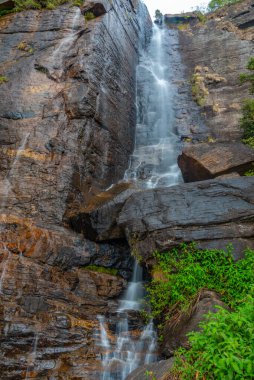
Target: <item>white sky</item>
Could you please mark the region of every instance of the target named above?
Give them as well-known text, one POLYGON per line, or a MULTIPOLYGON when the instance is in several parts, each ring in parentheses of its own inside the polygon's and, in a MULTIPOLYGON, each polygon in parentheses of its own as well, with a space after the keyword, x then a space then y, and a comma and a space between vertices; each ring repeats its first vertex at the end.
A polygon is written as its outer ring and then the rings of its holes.
POLYGON ((180 13, 183 11, 187 12, 192 10, 197 6, 203 5, 207 5, 209 1, 207 0, 143 0, 144 2, 147 6, 152 17, 154 16, 156 8, 157 9, 159 9, 163 14, 170 13, 180 13))

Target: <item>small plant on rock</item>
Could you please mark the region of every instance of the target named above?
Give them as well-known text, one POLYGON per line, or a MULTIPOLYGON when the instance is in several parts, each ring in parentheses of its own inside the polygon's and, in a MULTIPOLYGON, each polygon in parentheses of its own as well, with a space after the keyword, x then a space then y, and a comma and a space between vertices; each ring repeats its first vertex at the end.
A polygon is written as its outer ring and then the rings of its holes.
POLYGON ((94 13, 90 11, 88 12, 86 12, 84 16, 86 21, 89 21, 94 19, 95 17, 94 13))
POLYGON ((0 76, 0 84, 2 84, 8 82, 8 78, 4 76, 0 76))

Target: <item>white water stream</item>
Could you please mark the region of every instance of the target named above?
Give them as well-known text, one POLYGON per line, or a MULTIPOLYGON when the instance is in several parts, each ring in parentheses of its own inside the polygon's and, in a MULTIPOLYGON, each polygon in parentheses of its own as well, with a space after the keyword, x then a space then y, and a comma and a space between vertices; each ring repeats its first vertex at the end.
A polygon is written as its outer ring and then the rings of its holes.
POLYGON ((160 186, 171 186, 181 182, 181 173, 177 164, 177 153, 176 146, 179 139, 174 130, 174 116, 172 104, 175 90, 171 83, 170 58, 168 48, 169 41, 167 29, 154 25, 152 38, 148 48, 142 55, 137 70, 137 114, 136 137, 135 149, 131 157, 129 169, 125 173, 125 180, 135 182, 140 188, 152 188, 160 186))
MULTIPOLYGON (((169 40, 166 29, 154 25, 152 37, 148 49, 143 54, 137 69, 137 119, 135 149, 130 160, 130 165, 123 180, 135 182, 139 188, 154 188, 160 186, 172 186, 182 181, 181 173, 177 164, 177 157, 178 153, 176 147, 180 139, 175 133, 173 105, 175 89, 171 83, 173 79, 170 68, 169 40)), ((125 380, 129 374, 138 367, 156 360, 156 346, 157 340, 152 321, 140 331, 140 326, 138 332, 131 326, 133 314, 141 308, 144 295, 142 269, 135 263, 132 280, 128 285, 126 292, 119 304, 115 332, 110 332, 110 320, 106 320, 103 316, 98 316, 100 331, 100 348, 102 352, 102 371, 101 380, 125 380)))
POLYGON ((116 339, 112 341, 112 336, 108 331, 107 322, 103 316, 98 316, 100 331, 100 346, 102 350, 102 371, 101 380, 125 380, 129 373, 141 365, 150 363, 156 360, 156 347, 157 337, 153 327, 153 323, 151 320, 142 330, 137 332, 130 323, 129 313, 140 310, 144 296, 144 291, 142 279, 142 268, 136 263, 135 263, 132 281, 129 284, 125 294, 119 305, 116 318, 117 322, 115 331, 116 339))

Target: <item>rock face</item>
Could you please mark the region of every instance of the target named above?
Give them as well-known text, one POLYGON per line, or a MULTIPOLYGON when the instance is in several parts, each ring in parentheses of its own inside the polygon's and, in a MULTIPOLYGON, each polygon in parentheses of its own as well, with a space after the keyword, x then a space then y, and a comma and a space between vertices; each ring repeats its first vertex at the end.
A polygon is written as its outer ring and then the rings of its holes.
POLYGON ((254 178, 242 177, 238 178, 213 180, 180 185, 169 188, 165 188, 136 192, 126 198, 120 210, 113 200, 85 216, 86 221, 91 219, 96 237, 100 241, 100 231, 103 230, 103 240, 116 239, 116 228, 112 231, 111 225, 118 226, 118 238, 126 237, 133 250, 142 260, 147 261, 152 258, 153 252, 157 249, 165 251, 183 242, 197 241, 202 247, 225 248, 231 241, 236 248, 235 254, 237 258, 239 253, 246 246, 254 247, 254 227, 253 223, 254 211, 254 196, 253 192, 254 178), (104 229, 103 216, 107 213, 112 219, 108 230, 104 229))
POLYGON ((254 163, 254 149, 251 148, 239 142, 233 143, 214 143, 208 144, 206 143, 194 145, 184 149, 182 153, 178 158, 178 163, 183 175, 185 182, 199 181, 214 178, 225 174, 236 173, 243 175, 248 170, 252 168, 254 163))
POLYGON ((221 307, 226 308, 226 306, 220 299, 219 295, 212 291, 203 290, 199 295, 193 308, 190 315, 185 314, 177 315, 171 318, 170 321, 166 322, 164 329, 162 333, 164 339, 162 343, 162 353, 168 357, 173 355, 174 351, 180 347, 189 348, 187 334, 192 331, 196 331, 200 330, 199 323, 204 320, 204 316, 209 312, 216 313, 218 310, 217 306, 221 307))
POLYGON ((134 144, 135 110, 135 70, 139 49, 149 37, 151 22, 145 6, 138 1, 118 0, 110 1, 105 0, 94 3, 86 1, 85 8, 71 7, 67 4, 54 10, 28 11, 0 17, 0 74, 7 80, 0 84, 0 262, 1 269, 0 286, 0 319, 1 339, 0 368, 1 378, 17 380, 26 378, 47 379, 92 379, 99 378, 101 359, 94 332, 98 326, 97 315, 112 312, 118 307, 116 299, 126 286, 126 280, 130 277, 133 261, 126 241, 121 240, 98 244, 85 239, 81 234, 71 231, 64 221, 70 211, 89 203, 89 199, 122 177, 134 144), (117 268, 117 276, 86 270, 88 264, 117 268), (96 17, 87 22, 82 13, 90 9, 96 17))
MULTIPOLYGON (((248 84, 241 85, 239 78, 240 73, 247 72, 246 66, 250 57, 254 54, 253 40, 254 32, 254 14, 253 1, 247 0, 237 4, 222 8, 209 15, 206 20, 194 23, 191 22, 189 27, 179 31, 179 41, 181 54, 186 70, 186 79, 190 81, 194 80, 191 85, 194 93, 199 89, 192 85, 204 83, 206 88, 201 101, 201 111, 203 115, 205 123, 208 127, 207 134, 207 138, 212 138, 218 141, 228 141, 237 140, 241 137, 242 132, 239 126, 239 120, 241 116, 241 110, 242 100, 249 96, 248 90, 249 86, 248 84)), ((190 135, 194 140, 196 135, 202 131, 202 126, 190 131, 190 135)))

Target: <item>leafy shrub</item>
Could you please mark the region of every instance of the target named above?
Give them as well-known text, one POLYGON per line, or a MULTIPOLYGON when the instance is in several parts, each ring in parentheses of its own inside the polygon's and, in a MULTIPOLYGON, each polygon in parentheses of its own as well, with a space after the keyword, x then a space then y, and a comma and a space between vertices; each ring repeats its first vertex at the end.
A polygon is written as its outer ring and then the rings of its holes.
POLYGON ((243 137, 245 139, 254 138, 254 99, 246 99, 244 102, 242 109, 242 117, 240 121, 240 125, 242 128, 244 132, 243 137))
POLYGON ((180 311, 188 311, 189 308, 200 290, 204 288, 216 291, 221 294, 221 299, 231 307, 237 306, 245 296, 249 292, 254 281, 253 275, 254 267, 254 252, 248 248, 245 252, 245 258, 235 262, 232 255, 232 249, 229 247, 226 251, 222 250, 201 250, 194 244, 187 245, 183 244, 180 248, 174 249, 167 253, 162 253, 156 252, 154 255, 157 262, 155 270, 161 272, 161 276, 156 276, 147 287, 152 316, 159 320, 163 320, 163 315, 171 308, 176 306, 180 311))
POLYGON ((193 332, 189 334, 190 350, 183 349, 179 349, 176 356, 176 362, 172 372, 173 376, 169 376, 168 379, 195 380, 199 379, 230 380, 242 380, 253 379, 254 373, 254 300, 253 296, 249 295, 243 304, 240 305, 235 312, 230 312, 221 308, 215 315, 211 313, 207 315, 207 320, 200 324, 202 332, 193 332))

